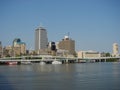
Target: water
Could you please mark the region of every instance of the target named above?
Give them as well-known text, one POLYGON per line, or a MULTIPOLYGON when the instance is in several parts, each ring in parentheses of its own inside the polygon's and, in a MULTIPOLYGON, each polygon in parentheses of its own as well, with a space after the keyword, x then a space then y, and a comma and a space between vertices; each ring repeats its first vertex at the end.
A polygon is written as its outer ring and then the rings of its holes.
POLYGON ((114 63, 90 63, 74 64, 70 64, 54 65, 50 64, 44 65, 35 64, 31 65, 24 65, 6 66, 0 66, 0 90, 120 90, 120 63, 118 62, 114 63))

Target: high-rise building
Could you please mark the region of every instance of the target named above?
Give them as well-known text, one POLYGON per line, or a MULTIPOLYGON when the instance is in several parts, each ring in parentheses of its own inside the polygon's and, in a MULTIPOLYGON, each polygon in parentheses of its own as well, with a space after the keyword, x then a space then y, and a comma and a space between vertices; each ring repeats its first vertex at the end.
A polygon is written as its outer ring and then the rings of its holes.
POLYGON ((23 42, 18 38, 16 38, 15 40, 14 38, 13 45, 13 50, 14 56, 18 55, 22 55, 26 54, 26 44, 23 42))
POLYGON ((114 43, 113 46, 113 56, 119 56, 119 47, 117 43, 114 43))
POLYGON ((43 50, 47 48, 48 44, 47 32, 46 29, 42 28, 44 27, 40 27, 36 29, 35 32, 35 52, 36 50, 39 54, 39 50, 43 50))
POLYGON ((67 50, 69 54, 73 55, 74 53, 75 55, 75 41, 71 39, 67 36, 65 36, 64 39, 61 39, 63 40, 58 43, 58 48, 62 50, 67 50))

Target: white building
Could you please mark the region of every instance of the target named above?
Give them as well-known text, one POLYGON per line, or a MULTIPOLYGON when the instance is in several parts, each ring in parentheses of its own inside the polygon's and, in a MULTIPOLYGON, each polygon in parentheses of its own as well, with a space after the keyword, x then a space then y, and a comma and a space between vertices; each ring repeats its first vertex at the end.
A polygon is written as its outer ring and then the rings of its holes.
POLYGON ((47 48, 48 42, 47 33, 46 29, 42 28, 44 27, 40 27, 36 29, 35 32, 35 51, 39 52, 37 51, 42 50, 43 50, 47 48))
POLYGON ((91 51, 79 51, 78 54, 78 58, 89 58, 96 57, 100 57, 101 55, 99 52, 90 50, 91 51))
POLYGON ((117 43, 114 43, 113 46, 113 56, 119 56, 119 47, 117 43))

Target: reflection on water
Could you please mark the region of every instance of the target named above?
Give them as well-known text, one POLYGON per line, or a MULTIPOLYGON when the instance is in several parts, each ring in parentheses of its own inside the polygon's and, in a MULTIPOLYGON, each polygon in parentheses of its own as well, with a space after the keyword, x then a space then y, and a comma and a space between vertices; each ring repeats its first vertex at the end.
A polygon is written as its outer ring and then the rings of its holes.
POLYGON ((61 64, 53 65, 51 64, 41 65, 38 63, 34 63, 36 64, 32 64, 32 66, 30 65, 23 65, 17 66, 20 71, 28 71, 41 72, 70 72, 76 68, 72 68, 75 66, 74 65, 68 64, 61 64))
POLYGON ((26 65, 5 66, 0 66, 0 90, 22 90, 20 89, 29 90, 120 90, 119 84, 120 82, 120 63, 118 62, 116 63, 94 63, 70 64, 66 64, 54 65, 50 64, 42 65, 38 64, 26 65))

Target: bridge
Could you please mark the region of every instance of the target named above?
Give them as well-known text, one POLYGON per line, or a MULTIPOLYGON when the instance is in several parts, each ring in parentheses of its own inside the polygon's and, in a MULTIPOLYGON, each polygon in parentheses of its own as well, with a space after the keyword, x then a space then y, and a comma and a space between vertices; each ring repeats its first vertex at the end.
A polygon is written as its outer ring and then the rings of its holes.
POLYGON ((64 57, 58 56, 44 55, 38 55, 36 56, 28 56, 14 57, 8 57, 0 58, 0 62, 8 62, 12 61, 21 62, 26 61, 35 62, 39 62, 44 61, 45 62, 49 62, 56 61, 54 60, 60 61, 64 63, 68 63, 83 62, 94 62, 92 61, 97 62, 102 62, 100 61, 106 62, 107 59, 118 59, 116 60, 120 61, 120 56, 118 57, 88 57, 84 58, 70 57, 64 57))
POLYGON ((99 62, 105 62, 109 59, 117 59, 117 61, 120 61, 120 56, 118 57, 90 57, 82 58, 78 58, 78 62, 80 60, 92 61, 99 62))
POLYGON ((49 62, 56 61, 60 61, 64 63, 71 62, 69 63, 73 63, 76 62, 76 58, 70 57, 64 57, 58 56, 44 55, 38 55, 36 56, 28 56, 14 57, 8 57, 0 58, 0 62, 24 62, 28 61, 33 62, 42 62, 40 61, 45 62, 49 62))

